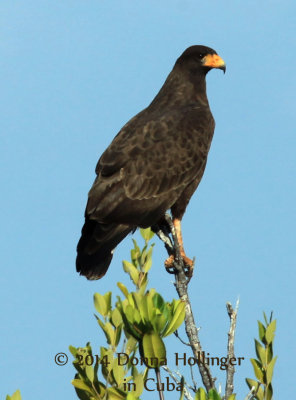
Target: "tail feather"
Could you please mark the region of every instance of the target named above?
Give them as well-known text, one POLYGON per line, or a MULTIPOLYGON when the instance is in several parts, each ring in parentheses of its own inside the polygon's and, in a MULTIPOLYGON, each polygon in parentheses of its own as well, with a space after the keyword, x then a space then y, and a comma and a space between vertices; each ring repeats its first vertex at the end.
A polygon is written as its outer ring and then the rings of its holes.
POLYGON ((77 246, 76 268, 79 273, 90 280, 97 280, 104 276, 107 271, 112 259, 114 248, 134 229, 128 225, 108 224, 99 223, 86 217, 85 223, 82 229, 82 234, 77 246))

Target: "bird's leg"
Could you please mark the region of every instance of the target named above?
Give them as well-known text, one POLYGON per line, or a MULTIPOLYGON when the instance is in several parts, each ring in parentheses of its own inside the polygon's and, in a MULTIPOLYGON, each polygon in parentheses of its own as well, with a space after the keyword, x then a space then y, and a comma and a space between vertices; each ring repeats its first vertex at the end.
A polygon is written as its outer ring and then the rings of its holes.
MULTIPOLYGON (((173 218, 173 224, 179 248, 179 251, 184 263, 184 267, 186 268, 186 275, 190 277, 192 276, 193 270, 193 266, 194 264, 192 260, 186 256, 184 248, 182 235, 181 226, 181 220, 177 218, 173 218)), ((170 272, 171 272, 175 260, 175 256, 171 255, 165 262, 165 266, 169 273, 170 272)))

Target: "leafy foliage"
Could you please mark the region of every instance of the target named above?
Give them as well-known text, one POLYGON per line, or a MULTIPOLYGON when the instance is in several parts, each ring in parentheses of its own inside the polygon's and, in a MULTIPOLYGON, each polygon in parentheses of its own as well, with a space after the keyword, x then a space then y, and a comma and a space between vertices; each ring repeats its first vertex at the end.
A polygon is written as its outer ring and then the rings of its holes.
MULTIPOLYGON (((195 396, 194 400, 221 400, 223 399, 218 392, 214 389, 211 389, 207 394, 203 388, 199 388, 196 393, 195 396)), ((227 400, 235 400, 236 398, 235 394, 230 395, 227 400)))
MULTIPOLYGON (((75 378, 71 381, 80 400, 139 400, 145 388, 145 384, 150 373, 154 371, 159 377, 161 365, 166 365, 166 350, 164 338, 174 333, 184 321, 185 315, 185 305, 182 301, 174 299, 170 302, 166 302, 160 294, 154 289, 147 290, 148 280, 148 273, 152 264, 152 258, 153 244, 149 246, 153 233, 150 229, 140 230, 145 243, 143 249, 139 248, 137 242, 133 239, 134 247, 131 251, 131 261, 123 261, 123 269, 129 276, 136 290, 130 292, 122 282, 116 283, 124 297, 118 296, 113 308, 112 293, 108 292, 103 295, 99 293, 94 293, 94 305, 97 312, 96 319, 100 328, 105 335, 107 346, 101 346, 94 356, 90 342, 83 347, 68 346, 74 358, 73 365, 76 370, 75 378), (135 365, 143 367, 140 371, 135 365)), ((246 382, 252 391, 246 398, 260 400, 273 400, 272 380, 274 367, 277 357, 273 357, 273 345, 276 327, 276 321, 270 316, 269 321, 264 312, 264 322, 258 321, 258 332, 259 340, 255 339, 256 358, 250 359, 256 379, 247 378, 246 382)), ((235 400, 237 395, 231 394, 227 399, 213 388, 207 392, 201 387, 197 389, 190 387, 194 393, 194 398, 189 392, 183 376, 175 383, 180 393, 179 400, 189 399, 200 400, 235 400)), ((7 395, 5 400, 21 400, 21 395, 19 389, 11 396, 7 395)))
POLYGON ((253 398, 257 400, 273 400, 273 395, 272 380, 274 367, 277 357, 273 357, 273 343, 275 335, 276 325, 276 320, 272 320, 272 312, 269 321, 264 312, 264 323, 258 320, 258 325, 259 341, 255 339, 255 347, 257 359, 251 359, 251 361, 254 371, 255 376, 258 380, 247 378, 246 381, 250 389, 253 387, 255 394, 253 398))
MULTIPOLYGON (((106 338, 107 347, 100 346, 99 357, 92 354, 92 349, 89 343, 83 348, 69 347, 74 359, 73 364, 77 372, 72 383, 75 388, 78 398, 82 400, 97 400, 101 399, 112 400, 138 400, 143 393, 149 373, 155 371, 157 375, 161 366, 166 364, 166 350, 164 338, 174 333, 184 321, 185 315, 185 305, 182 301, 174 299, 167 303, 155 289, 148 290, 148 273, 152 264, 152 258, 153 244, 149 246, 153 233, 149 228, 140 232, 146 243, 141 250, 137 243, 134 239, 134 247, 131 251, 131 261, 123 261, 123 269, 128 275, 135 288, 132 292, 121 282, 116 283, 123 296, 118 296, 113 308, 112 293, 108 292, 103 295, 99 293, 94 293, 94 305, 98 315, 95 315, 99 326, 106 338), (137 369, 138 364, 142 365, 142 370, 137 369)), ((257 381, 252 379, 246 380, 250 388, 254 387, 255 391, 250 398, 258 400, 272 400, 272 379, 273 369, 276 359, 273 355, 272 347, 276 325, 276 321, 271 318, 268 322, 264 313, 265 324, 258 321, 259 341, 255 339, 255 346, 257 359, 251 359, 257 381)), ((226 400, 224 396, 212 389, 207 393, 202 387, 194 393, 194 400, 226 400)), ((181 387, 179 400, 193 398, 188 392, 183 376, 177 383, 181 387)), ((231 394, 228 400, 236 400, 236 394, 231 394)))
MULTIPOLYGON (((75 378, 71 381, 80 400, 139 400, 144 390, 149 373, 155 371, 159 375, 161 366, 166 364, 166 347, 163 339, 176 331, 184 321, 185 313, 185 306, 182 301, 174 299, 170 302, 166 302, 160 294, 154 289, 147 290, 149 270, 152 264, 152 258, 153 244, 149 246, 153 233, 149 228, 140 232, 145 242, 142 251, 134 239, 134 247, 131 251, 131 262, 123 261, 123 268, 130 278, 135 287, 135 291, 130 292, 123 283, 118 282, 118 286, 124 297, 118 296, 113 308, 112 293, 108 292, 103 295, 99 293, 94 293, 94 305, 98 315, 95 315, 99 326, 106 338, 107 346, 101 346, 98 353, 94 356, 90 343, 83 347, 68 346, 74 358, 73 364, 76 370, 75 378), (141 371, 135 366, 139 363, 143 367, 141 371)), ((246 381, 251 391, 247 398, 251 400, 273 400, 272 376, 277 357, 273 357, 273 345, 277 321, 272 319, 272 313, 268 321, 264 312, 264 322, 258 321, 258 332, 259 340, 255 339, 256 358, 250 359, 256 379, 247 378, 246 381)), ((197 389, 191 387, 194 393, 194 399, 190 394, 185 380, 182 376, 175 384, 180 388, 180 395, 179 400, 189 399, 200 400, 235 400, 237 395, 231 394, 227 399, 213 388, 207 392, 201 387, 197 389)), ((19 389, 11 396, 7 395, 5 400, 21 400, 21 395, 19 389)))
POLYGON ((21 400, 21 395, 19 390, 18 390, 11 396, 7 395, 6 398, 6 400, 21 400))
POLYGON ((148 272, 152 264, 152 257, 153 245, 149 246, 148 242, 154 234, 149 230, 140 230, 145 242, 142 251, 134 240, 134 247, 131 251, 131 262, 123 261, 123 268, 129 276, 135 287, 135 291, 130 292, 124 284, 119 282, 118 286, 124 297, 118 296, 114 309, 112 305, 112 293, 108 292, 104 294, 94 293, 94 304, 98 315, 95 315, 98 323, 106 338, 108 347, 100 347, 100 357, 93 356, 91 347, 89 343, 83 348, 76 348, 70 345, 70 350, 75 359, 73 364, 77 372, 72 383, 75 388, 78 397, 82 400, 105 399, 127 399, 127 395, 130 400, 139 398, 144 388, 144 382, 148 375, 150 369, 158 370, 161 365, 166 364, 166 350, 163 338, 174 333, 184 321, 185 313, 185 305, 179 299, 167 303, 155 289, 147 290, 148 278, 148 272), (139 359, 144 369, 140 372, 135 365, 139 359), (123 340, 123 345, 119 352, 118 347, 123 340), (135 357, 139 353, 141 357, 135 357))

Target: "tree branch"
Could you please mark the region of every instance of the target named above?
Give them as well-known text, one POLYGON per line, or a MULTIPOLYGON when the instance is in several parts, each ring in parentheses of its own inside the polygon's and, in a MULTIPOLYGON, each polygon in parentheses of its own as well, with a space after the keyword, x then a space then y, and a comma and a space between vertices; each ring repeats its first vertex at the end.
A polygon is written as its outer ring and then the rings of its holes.
POLYGON ((178 333, 177 329, 174 333, 174 334, 181 342, 183 344, 187 346, 191 347, 190 344, 182 340, 178 333))
MULTIPOLYGON (((194 357, 198 360, 202 360, 204 354, 202 348, 199 338, 197 329, 192 311, 190 300, 188 294, 188 286, 190 279, 186 277, 184 270, 184 263, 180 253, 179 245, 172 220, 170 216, 166 213, 165 217, 166 221, 169 226, 173 240, 174 265, 175 271, 175 286, 180 299, 186 304, 185 311, 185 328, 194 357)), ((205 363, 199 361, 198 366, 202 381, 207 391, 215 387, 215 380, 212 376, 209 366, 205 363)), ((167 244, 169 240, 164 240, 159 236, 162 241, 167 244)), ((169 256, 172 252, 172 249, 169 250, 169 256)), ((167 235, 163 231, 162 233, 167 237, 167 235)))
MULTIPOLYGON (((175 382, 176 383, 179 385, 181 381, 179 380, 167 366, 162 366, 162 367, 171 377, 175 382)), ((191 400, 193 400, 193 398, 190 393, 186 386, 185 385, 187 385, 187 384, 184 380, 184 386, 183 392, 186 399, 191 400)), ((189 389, 193 389, 189 386, 189 389)))
POLYGON ((164 233, 164 231, 158 226, 154 226, 153 229, 154 233, 158 236, 160 240, 164 242, 166 249, 167 250, 169 254, 171 254, 173 250, 173 244, 170 237, 164 233))
POLYGON ((162 386, 160 372, 159 368, 156 368, 155 371, 157 379, 158 386, 159 388, 158 393, 159 391, 159 398, 160 400, 164 400, 164 396, 162 386))
POLYGON ((230 326, 228 334, 227 354, 228 362, 228 366, 226 374, 225 398, 227 400, 229 396, 233 393, 234 387, 233 383, 235 370, 234 366, 229 362, 230 359, 235 357, 234 352, 234 344, 235 336, 236 322, 239 303, 239 298, 236 303, 235 309, 234 310, 230 302, 227 302, 226 305, 227 310, 230 320, 230 326))

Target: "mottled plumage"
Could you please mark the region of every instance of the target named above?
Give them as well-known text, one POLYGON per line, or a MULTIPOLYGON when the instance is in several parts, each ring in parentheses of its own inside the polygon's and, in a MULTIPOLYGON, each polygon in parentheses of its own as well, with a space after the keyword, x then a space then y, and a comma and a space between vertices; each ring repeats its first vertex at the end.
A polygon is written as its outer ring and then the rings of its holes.
POLYGON ((207 72, 212 68, 225 69, 225 64, 215 51, 205 46, 191 46, 179 58, 160 91, 150 105, 130 120, 120 131, 98 161, 96 172, 97 176, 89 193, 82 236, 77 247, 77 271, 89 279, 99 279, 105 274, 111 261, 114 248, 128 233, 133 231, 138 227, 147 227, 155 225, 161 221, 166 211, 171 209, 173 219, 181 220, 190 199, 197 187, 203 175, 215 125, 207 99, 205 77, 207 72))

